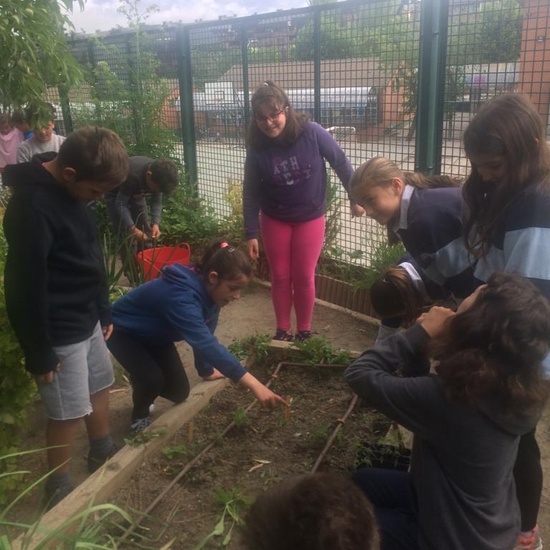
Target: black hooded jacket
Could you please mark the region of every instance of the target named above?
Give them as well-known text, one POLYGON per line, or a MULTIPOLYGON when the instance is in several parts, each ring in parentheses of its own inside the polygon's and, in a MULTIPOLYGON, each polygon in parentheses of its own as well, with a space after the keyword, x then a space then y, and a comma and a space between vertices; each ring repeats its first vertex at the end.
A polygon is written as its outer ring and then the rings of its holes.
POLYGON ((6 303, 9 320, 24 351, 27 370, 35 375, 50 372, 59 362, 52 346, 74 344, 91 336, 98 319, 104 327, 111 323, 108 289, 103 258, 94 217, 88 205, 71 197, 42 165, 41 160, 52 160, 50 156, 44 159, 35 156, 32 162, 6 166, 2 182, 13 190, 4 216, 3 225, 8 245, 4 279, 6 303))

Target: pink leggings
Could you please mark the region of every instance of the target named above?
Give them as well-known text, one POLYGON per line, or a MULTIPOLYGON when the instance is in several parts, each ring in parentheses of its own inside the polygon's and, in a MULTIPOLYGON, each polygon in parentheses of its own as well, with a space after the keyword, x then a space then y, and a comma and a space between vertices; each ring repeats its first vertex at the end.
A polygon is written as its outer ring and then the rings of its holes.
POLYGON ((325 227, 325 216, 306 222, 298 223, 289 223, 278 221, 261 213, 261 230, 264 249, 270 266, 272 285, 272 300, 275 312, 278 329, 291 330, 291 308, 294 303, 298 331, 311 331, 311 326, 315 297, 315 268, 323 246, 325 227))

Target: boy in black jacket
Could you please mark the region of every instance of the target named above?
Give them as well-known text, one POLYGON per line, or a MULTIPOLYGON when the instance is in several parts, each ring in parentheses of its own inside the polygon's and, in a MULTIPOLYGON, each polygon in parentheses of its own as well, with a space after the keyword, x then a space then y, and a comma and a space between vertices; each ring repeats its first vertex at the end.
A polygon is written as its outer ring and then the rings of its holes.
POLYGON ((104 128, 86 127, 76 131, 68 137, 55 158, 47 157, 45 162, 31 162, 8 166, 4 174, 4 184, 13 190, 3 221, 8 246, 4 282, 8 316, 25 354, 26 369, 34 376, 48 417, 46 436, 49 475, 46 487, 49 508, 53 506, 72 490, 69 474, 69 464, 79 419, 84 418, 90 441, 88 468, 92 472, 117 451, 110 434, 108 401, 110 387, 114 381, 112 367, 105 343, 112 331, 107 282, 95 220, 87 204, 91 200, 99 198, 125 180, 128 172, 128 158, 123 143, 114 132, 104 128))

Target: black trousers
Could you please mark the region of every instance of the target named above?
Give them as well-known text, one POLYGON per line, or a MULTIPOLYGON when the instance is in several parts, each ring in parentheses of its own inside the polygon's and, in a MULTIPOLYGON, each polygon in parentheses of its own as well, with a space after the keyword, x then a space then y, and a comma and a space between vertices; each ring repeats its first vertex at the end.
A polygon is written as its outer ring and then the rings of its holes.
POLYGON ((521 513, 521 531, 528 531, 534 528, 537 522, 537 518, 539 509, 543 484, 543 475, 541 463, 541 456, 539 447, 535 437, 535 430, 519 438, 520 440, 516 462, 514 466, 514 475, 517 497, 521 513))
POLYGON ((148 343, 121 330, 115 328, 107 343, 109 349, 116 359, 129 374, 133 390, 133 402, 132 421, 149 416, 149 407, 159 395, 175 403, 183 402, 188 396, 190 389, 189 382, 184 367, 174 343, 155 345, 148 343))

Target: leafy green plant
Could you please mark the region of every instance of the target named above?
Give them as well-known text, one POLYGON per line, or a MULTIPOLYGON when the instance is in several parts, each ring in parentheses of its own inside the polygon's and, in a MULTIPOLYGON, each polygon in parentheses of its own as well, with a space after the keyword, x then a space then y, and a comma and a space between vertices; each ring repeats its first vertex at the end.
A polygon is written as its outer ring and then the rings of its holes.
POLYGON ((326 249, 326 255, 321 258, 318 267, 318 273, 349 283, 358 289, 363 288, 370 288, 375 280, 381 276, 387 268, 398 263, 406 252, 401 242, 390 244, 386 242, 382 242, 377 245, 368 267, 362 263, 365 251, 357 250, 350 252, 334 246, 326 249))
POLYGON ((231 214, 225 217, 222 225, 224 229, 224 236, 228 242, 234 245, 239 245, 243 240, 243 233, 244 221, 242 197, 242 181, 238 179, 229 178, 227 182, 227 192, 225 196, 226 201, 231 210, 231 214))
POLYGON ((406 448, 401 433, 396 424, 391 424, 389 430, 385 432, 382 436, 376 437, 371 442, 365 442, 358 446, 356 461, 356 466, 380 467, 403 470, 407 470, 410 460, 410 450, 406 448))
POLYGON ((222 506, 222 512, 212 531, 195 547, 195 550, 201 550, 207 546, 213 539, 219 540, 219 546, 224 547, 228 546, 231 541, 233 533, 235 527, 243 523, 243 513, 250 505, 251 499, 241 493, 239 489, 234 488, 229 490, 220 490, 215 493, 215 506, 222 506))
POLYGON ((323 364, 346 365, 350 363, 352 359, 351 354, 346 350, 341 350, 335 349, 325 337, 321 336, 314 336, 301 342, 298 341, 293 344, 296 349, 289 349, 289 353, 291 360, 299 361, 308 364, 314 365, 323 364))
POLYGON ((243 360, 252 355, 254 355, 258 360, 267 357, 270 351, 269 345, 272 337, 267 334, 262 334, 260 335, 254 335, 232 342, 228 347, 229 351, 240 360, 243 360))
POLYGON ((203 201, 195 197, 194 190, 188 185, 184 183, 179 185, 174 192, 164 200, 162 219, 163 243, 174 245, 183 242, 195 244, 208 243, 220 234, 220 225, 213 209, 205 205, 203 201))
POLYGON ((379 244, 373 256, 369 270, 365 273, 365 277, 356 283, 359 288, 370 288, 375 280, 381 276, 387 268, 398 263, 402 258, 406 252, 404 247, 401 242, 393 245, 385 242, 379 244))

